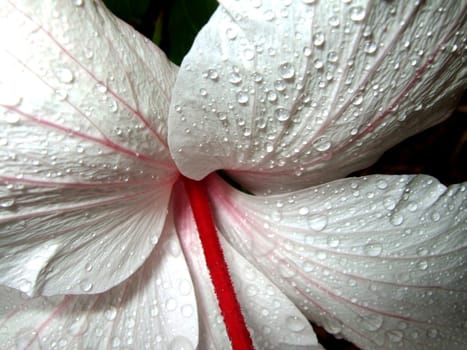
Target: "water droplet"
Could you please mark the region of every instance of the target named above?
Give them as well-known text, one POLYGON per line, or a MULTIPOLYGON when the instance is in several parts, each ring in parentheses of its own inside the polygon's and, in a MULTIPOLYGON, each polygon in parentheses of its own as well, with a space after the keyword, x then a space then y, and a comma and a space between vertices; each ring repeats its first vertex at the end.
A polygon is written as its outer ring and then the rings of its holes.
POLYGON ((280 92, 284 91, 286 89, 286 85, 284 81, 285 80, 279 79, 275 81, 274 84, 275 89, 280 92))
POLYGON ((329 150, 331 147, 331 143, 328 139, 328 138, 324 136, 319 138, 313 143, 314 150, 315 149, 318 151, 323 152, 329 150))
POLYGON ((313 215, 309 216, 307 220, 309 228, 314 231, 321 231, 326 227, 328 223, 328 219, 327 216, 318 214, 317 215, 313 215))
POLYGON ((62 89, 57 89, 55 92, 55 94, 58 100, 62 101, 66 100, 68 96, 68 92, 66 90, 62 89))
POLYGON ((426 260, 422 260, 417 263, 417 267, 421 270, 424 271, 428 269, 428 265, 429 266, 427 261, 426 260))
POLYGON ((401 214, 397 213, 395 214, 393 214, 390 218, 390 223, 395 226, 398 226, 402 224, 404 220, 404 218, 401 214))
POLYGON ((342 325, 340 321, 336 319, 329 317, 330 318, 325 318, 323 321, 323 326, 328 333, 333 334, 337 334, 341 332, 342 330, 342 325))
POLYGON ((238 34, 237 29, 232 27, 230 27, 226 29, 226 32, 225 32, 228 39, 232 40, 236 39, 236 38, 238 34))
POLYGON ((68 84, 73 82, 74 78, 73 72, 67 68, 58 68, 56 69, 55 70, 55 74, 56 76, 61 82, 66 83, 68 84))
POLYGON ((350 9, 350 17, 352 21, 358 22, 362 21, 365 17, 366 13, 364 8, 360 6, 355 6, 350 9))
POLYGON ((247 93, 243 91, 241 91, 236 94, 238 103, 243 104, 247 104, 249 100, 249 97, 247 93))
POLYGON ((200 95, 204 97, 208 96, 206 95, 208 94, 206 89, 204 88, 200 88, 199 91, 200 95))
POLYGON ((78 317, 74 319, 72 323, 68 329, 68 333, 73 336, 79 336, 84 334, 87 330, 89 325, 88 324, 87 318, 82 316, 76 316, 78 317))
POLYGON ((327 58, 328 62, 334 63, 337 62, 338 58, 338 55, 336 51, 329 51, 327 55, 327 58))
POLYGON ((75 6, 79 7, 83 5, 84 1, 85 0, 71 0, 72 4, 75 6))
POLYGON ((436 338, 438 335, 438 330, 434 328, 432 328, 427 330, 427 334, 429 338, 436 338))
POLYGON ((366 41, 364 45, 364 50, 366 53, 371 54, 375 53, 377 49, 377 44, 373 41, 366 41))
POLYGON ((369 331, 375 331, 382 327, 383 322, 383 318, 381 315, 377 314, 369 314, 367 315, 358 317, 360 322, 361 322, 362 327, 369 331))
POLYGON ((375 257, 380 255, 382 252, 383 248, 381 244, 377 242, 369 242, 363 247, 363 251, 365 255, 371 256, 375 257))
POLYGON ((360 94, 359 94, 355 96, 354 97, 352 100, 353 105, 358 106, 362 104, 363 100, 363 96, 360 94))
POLYGON ((93 287, 93 283, 87 279, 83 279, 80 283, 80 287, 83 292, 87 292, 91 291, 93 287))
POLYGON ((334 248, 338 247, 340 243, 340 240, 336 237, 329 236, 327 240, 327 243, 329 247, 334 248))
POLYGON ((255 83, 259 83, 262 82, 263 78, 261 74, 257 72, 254 72, 252 75, 252 77, 255 82, 255 83))
POLYGON ((112 347, 116 348, 119 347, 120 347, 121 343, 121 339, 118 337, 116 336, 112 338, 112 347))
POLYGON ((295 316, 289 316, 288 318, 287 316, 286 322, 288 329, 292 331, 293 332, 300 332, 305 329, 306 325, 304 321, 301 319, 295 316))
POLYGON ((184 317, 188 318, 192 316, 193 314, 193 309, 192 305, 188 304, 181 306, 181 312, 184 317))
POLYGON ((323 61, 319 59, 315 59, 313 63, 313 64, 316 69, 320 69, 323 68, 324 64, 324 62, 323 61))
POLYGON ((309 214, 309 210, 308 207, 301 207, 298 212, 300 216, 301 215, 304 216, 309 214))
POLYGON ((270 142, 266 142, 265 145, 265 149, 267 153, 270 153, 274 151, 274 147, 272 143, 270 142))
POLYGON ((10 208, 14 206, 16 202, 15 198, 0 198, 0 208, 10 208))
POLYGON ((173 339, 172 340, 169 345, 169 350, 194 350, 194 347, 190 340, 183 336, 178 336, 173 339))
POLYGON ((32 288, 32 284, 33 285, 31 281, 24 279, 18 280, 19 284, 18 286, 20 291, 26 293, 30 292, 32 288))
POLYGON ((166 301, 165 306, 168 311, 174 311, 176 309, 177 305, 176 299, 170 298, 166 301))
POLYGON ((390 330, 386 332, 386 336, 388 337, 389 341, 396 343, 400 342, 403 338, 404 334, 402 331, 398 330, 390 330))
POLYGON ((284 79, 290 79, 294 77, 295 72, 294 68, 290 63, 286 62, 281 64, 278 69, 280 76, 284 79))
POLYGON ((280 107, 279 107, 274 111, 274 115, 277 120, 281 122, 287 121, 290 117, 290 114, 288 110, 284 108, 280 107))
POLYGON ((328 21, 329 25, 333 27, 338 27, 340 25, 340 21, 338 17, 336 16, 331 16, 328 21))
POLYGON ((104 315, 107 320, 112 321, 116 318, 117 314, 117 308, 114 306, 110 306, 104 313, 104 315))
POLYGON ((277 99, 277 93, 271 90, 267 92, 267 97, 268 101, 273 102, 275 102, 277 99))
POLYGON ((387 181, 383 179, 379 179, 376 183, 377 188, 383 190, 387 188, 388 187, 388 183, 387 181))
POLYGON ((230 74, 228 79, 230 83, 237 85, 238 84, 242 81, 242 79, 241 75, 237 72, 236 73, 235 71, 230 74))
POLYGON ((388 210, 393 210, 396 206, 396 201, 391 197, 387 197, 383 199, 383 206, 388 210))
POLYGON ((303 3, 308 4, 313 4, 318 0, 302 0, 303 3))
POLYGON ((439 212, 434 212, 431 214, 431 218, 434 222, 438 222, 440 220, 441 216, 439 212))
POLYGON ((307 57, 311 56, 312 52, 311 48, 309 47, 304 47, 303 49, 303 53, 305 57, 307 57))
POLYGON ((207 77, 212 80, 214 81, 218 80, 219 76, 217 71, 213 69, 209 69, 207 73, 207 77))
POLYGON ((97 90, 101 93, 106 93, 107 91, 107 86, 102 82, 97 82, 95 86, 97 90))
POLYGON ((318 32, 313 35, 313 45, 317 46, 318 47, 323 45, 325 41, 325 37, 323 32, 318 32))

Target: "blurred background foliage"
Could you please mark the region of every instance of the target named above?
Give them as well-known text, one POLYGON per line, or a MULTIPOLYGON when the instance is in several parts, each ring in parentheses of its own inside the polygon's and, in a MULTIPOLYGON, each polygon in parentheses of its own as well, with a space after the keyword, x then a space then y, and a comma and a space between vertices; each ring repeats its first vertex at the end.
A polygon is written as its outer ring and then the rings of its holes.
POLYGON ((172 62, 180 64, 183 58, 191 47, 196 35, 202 27, 208 20, 217 7, 217 0, 174 0, 170 1, 164 0, 104 0, 108 8, 115 14, 126 22, 130 24, 137 30, 144 35, 149 38, 163 50, 172 62))
MULTIPOLYGON (((377 173, 390 174, 401 174, 422 173, 434 176, 446 185, 467 181, 467 151, 465 146, 467 141, 467 100, 464 96, 459 107, 448 120, 436 126, 410 138, 385 153, 376 164, 351 175, 358 176, 377 173)), ((192 45, 195 36, 208 20, 217 7, 217 0, 104 0, 109 9, 120 18, 131 25, 142 34, 149 38, 164 51, 172 62, 179 64, 192 45)), ((314 325, 315 330, 321 343, 326 349, 353 350, 358 348, 343 340, 336 339, 327 333, 321 328, 314 325)))

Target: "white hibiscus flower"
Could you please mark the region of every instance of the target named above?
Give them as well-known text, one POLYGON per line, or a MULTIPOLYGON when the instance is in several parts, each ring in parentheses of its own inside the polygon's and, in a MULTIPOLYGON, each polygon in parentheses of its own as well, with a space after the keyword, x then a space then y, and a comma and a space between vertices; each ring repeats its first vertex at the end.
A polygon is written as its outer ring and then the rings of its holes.
POLYGON ((159 349, 299 349, 321 349, 307 318, 364 349, 462 349, 467 324, 465 183, 446 188, 435 179, 424 175, 343 177, 374 162, 385 150, 403 139, 448 117, 458 102, 466 83, 465 55, 466 1, 374 1, 224 0, 196 40, 179 71, 153 44, 115 17, 98 0, 56 1, 10 0, 0 6, 0 284, 0 349, 98 349, 102 348, 159 349), (240 191, 224 180, 228 176, 251 194, 240 191))

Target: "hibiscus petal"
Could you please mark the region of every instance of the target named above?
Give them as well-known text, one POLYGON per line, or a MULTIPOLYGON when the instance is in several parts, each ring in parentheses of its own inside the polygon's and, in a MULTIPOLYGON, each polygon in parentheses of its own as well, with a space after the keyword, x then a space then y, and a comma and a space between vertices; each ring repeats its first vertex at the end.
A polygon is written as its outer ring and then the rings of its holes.
MULTIPOLYGON (((240 304, 256 349, 322 349, 308 321, 285 295, 257 269, 247 261, 227 242, 221 237, 221 242, 237 295, 240 304)), ((189 266, 192 273, 193 282, 195 285, 199 311, 200 333, 199 349, 231 349, 225 327, 206 265, 193 216, 182 188, 178 188, 175 207, 178 214, 176 225, 178 234, 189 266)))
POLYGON ((198 329, 196 320, 197 310, 194 292, 188 269, 172 224, 163 234, 157 247, 141 268, 124 283, 102 294, 81 296, 76 295, 45 297, 30 299, 16 290, 0 286, 0 342, 2 349, 12 348, 19 349, 52 349, 56 348, 79 349, 127 348, 136 349, 195 349, 198 341, 198 329))
POLYGON ((466 80, 463 52, 466 25, 464 3, 453 1, 412 2, 402 1, 271 1, 225 0, 206 26, 199 34, 192 49, 183 62, 175 87, 169 123, 169 145, 177 165, 186 176, 198 179, 217 169, 224 169, 243 186, 254 193, 283 192, 333 180, 370 165, 386 150, 403 139, 440 121, 449 115, 462 93, 466 80))
POLYGON ((289 194, 261 197, 250 196, 225 185, 215 177, 210 178, 210 186, 217 220, 227 240, 245 257, 273 281, 308 317, 324 327, 327 331, 344 337, 365 349, 385 348, 430 349, 460 349, 464 344, 467 314, 467 291, 465 284, 467 237, 466 185, 454 185, 447 188, 429 176, 372 176, 362 178, 346 179, 289 194))
POLYGON ((167 114, 171 87, 175 79, 176 69, 158 49, 128 26, 114 17, 99 1, 54 1, 40 2, 31 1, 7 1, 0 10, 0 282, 29 294, 97 293, 116 285, 136 270, 150 253, 156 243, 164 224, 171 186, 177 176, 166 145, 167 114))

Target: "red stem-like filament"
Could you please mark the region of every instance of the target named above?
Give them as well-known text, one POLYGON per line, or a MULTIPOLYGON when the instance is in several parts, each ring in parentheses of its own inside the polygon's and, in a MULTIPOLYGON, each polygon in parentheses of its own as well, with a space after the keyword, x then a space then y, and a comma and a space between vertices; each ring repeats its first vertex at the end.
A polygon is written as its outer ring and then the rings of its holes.
POLYGON ((207 265, 218 302, 233 350, 252 350, 254 349, 250 335, 237 298, 224 256, 217 231, 214 223, 209 200, 205 187, 205 183, 201 181, 196 181, 183 177, 185 188, 189 198, 203 249, 207 265))

